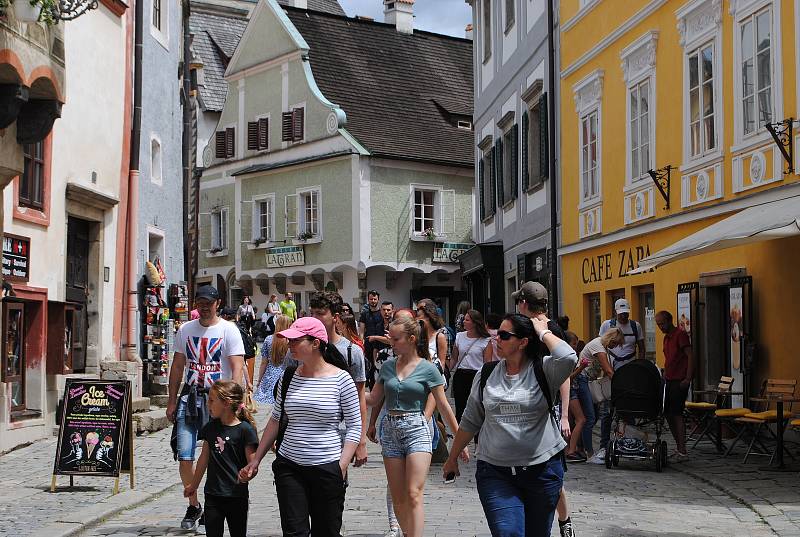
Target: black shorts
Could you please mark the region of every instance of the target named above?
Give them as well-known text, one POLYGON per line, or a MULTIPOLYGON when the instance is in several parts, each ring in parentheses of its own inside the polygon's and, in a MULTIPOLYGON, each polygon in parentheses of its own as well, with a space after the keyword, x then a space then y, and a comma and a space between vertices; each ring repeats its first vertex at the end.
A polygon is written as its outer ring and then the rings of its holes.
POLYGON ((687 384, 684 388, 679 380, 666 380, 664 411, 664 415, 669 416, 679 416, 683 414, 684 409, 689 387, 687 384))

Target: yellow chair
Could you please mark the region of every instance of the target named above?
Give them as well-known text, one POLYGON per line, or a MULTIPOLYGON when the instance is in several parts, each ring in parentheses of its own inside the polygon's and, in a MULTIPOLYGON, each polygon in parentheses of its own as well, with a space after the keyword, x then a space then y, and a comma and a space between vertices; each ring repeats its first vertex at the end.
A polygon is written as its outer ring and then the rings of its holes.
POLYGON ((722 452, 721 429, 721 423, 717 413, 723 410, 730 410, 721 408, 726 405, 731 392, 734 379, 728 376, 722 376, 716 389, 710 390, 694 391, 693 396, 701 396, 710 399, 713 395, 713 402, 703 401, 694 401, 685 403, 685 412, 687 421, 694 421, 695 425, 687 436, 687 441, 695 440, 692 449, 705 438, 713 442, 719 452, 722 452))
MULTIPOLYGON (((729 454, 736 444, 746 433, 750 433, 752 437, 743 461, 745 464, 750 456, 769 456, 771 462, 775 455, 775 450, 770 450, 761 439, 761 430, 765 430, 776 441, 777 437, 769 426, 774 423, 776 427, 785 427, 789 421, 788 417, 791 413, 791 402, 789 408, 784 410, 784 418, 783 423, 778 423, 777 410, 769 408, 776 397, 793 397, 798 380, 780 379, 767 379, 762 386, 763 397, 752 399, 759 405, 760 411, 747 413, 733 420, 742 427, 725 455, 729 454), (755 450, 758 443, 758 451, 755 450)), ((793 459, 793 455, 786 450, 786 451, 793 459)))

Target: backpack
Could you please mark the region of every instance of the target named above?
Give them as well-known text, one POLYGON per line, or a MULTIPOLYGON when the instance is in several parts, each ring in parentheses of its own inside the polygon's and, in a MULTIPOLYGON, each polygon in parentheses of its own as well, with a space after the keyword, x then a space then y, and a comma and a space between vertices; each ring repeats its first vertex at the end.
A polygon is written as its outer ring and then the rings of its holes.
POLYGON ((256 352, 255 349, 256 345, 255 341, 248 331, 247 331, 237 324, 243 343, 244 347, 244 358, 249 359, 255 357, 256 352))
MULTIPOLYGON (((609 349, 607 349, 607 353, 616 361, 624 362, 636 357, 636 345, 639 341, 638 334, 637 322, 633 320, 630 320, 629 323, 631 327, 634 338, 634 352, 629 355, 623 356, 618 356, 609 349)), ((609 323, 610 328, 614 328, 617 326, 617 322, 616 318, 612 318, 609 323)), ((624 337, 627 337, 631 334, 624 334, 623 332, 624 337)))
MULTIPOLYGON (((288 418, 285 412, 285 403, 291 381, 296 371, 297 366, 289 366, 284 372, 281 378, 281 411, 279 421, 279 427, 276 439, 276 454, 280 446, 284 437, 288 424, 288 418)), ((275 391, 277 391, 277 382, 275 386, 275 391)))
MULTIPOLYGON (((636 321, 632 320, 628 322, 631 325, 634 338, 638 342, 639 338, 638 337, 638 330, 637 326, 638 324, 636 321)), ((613 328, 617 326, 617 322, 616 318, 612 318, 610 321, 610 327, 613 328)))

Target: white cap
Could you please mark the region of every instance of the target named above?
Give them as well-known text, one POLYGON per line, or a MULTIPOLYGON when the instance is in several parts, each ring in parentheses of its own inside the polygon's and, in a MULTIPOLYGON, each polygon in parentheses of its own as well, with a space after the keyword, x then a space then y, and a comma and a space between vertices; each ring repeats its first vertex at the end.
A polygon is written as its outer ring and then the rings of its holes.
POLYGON ((615 303, 614 309, 617 314, 626 313, 630 313, 631 310, 629 302, 623 298, 619 298, 615 303))

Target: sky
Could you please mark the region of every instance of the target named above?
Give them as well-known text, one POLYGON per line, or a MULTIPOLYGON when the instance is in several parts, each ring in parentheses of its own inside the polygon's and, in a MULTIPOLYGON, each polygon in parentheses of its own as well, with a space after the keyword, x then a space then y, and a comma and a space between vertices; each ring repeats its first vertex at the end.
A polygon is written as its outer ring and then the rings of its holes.
MULTIPOLYGON (((472 18, 471 7, 463 0, 416 0, 414 7, 415 20, 414 27, 418 29, 460 37, 464 37, 466 25, 470 23, 472 18)), ((383 21, 383 0, 338 0, 348 16, 361 15, 371 17, 378 21, 383 21)))

